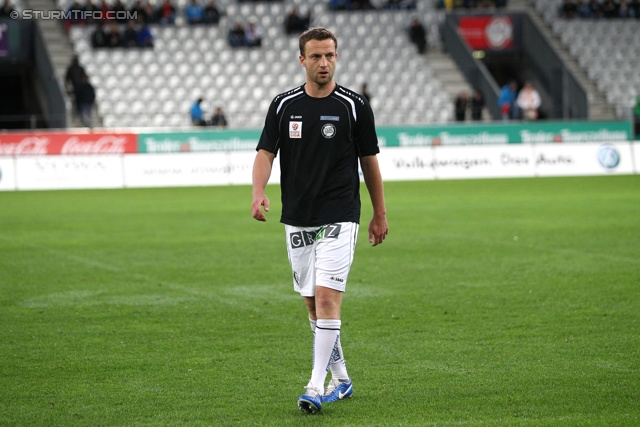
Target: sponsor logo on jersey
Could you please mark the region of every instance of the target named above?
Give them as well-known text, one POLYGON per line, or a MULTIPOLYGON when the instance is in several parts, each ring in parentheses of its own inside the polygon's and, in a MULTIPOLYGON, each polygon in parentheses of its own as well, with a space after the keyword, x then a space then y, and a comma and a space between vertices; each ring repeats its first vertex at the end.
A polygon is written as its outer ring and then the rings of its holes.
POLYGON ((300 121, 290 121, 289 124, 289 134, 290 138, 301 138, 302 122, 300 121))
POLYGON ((320 116, 320 120, 333 121, 339 121, 339 116, 320 116))
POLYGON ((328 123, 323 126, 321 130, 322 136, 328 139, 332 138, 334 137, 336 133, 336 129, 334 125, 330 123, 328 123))

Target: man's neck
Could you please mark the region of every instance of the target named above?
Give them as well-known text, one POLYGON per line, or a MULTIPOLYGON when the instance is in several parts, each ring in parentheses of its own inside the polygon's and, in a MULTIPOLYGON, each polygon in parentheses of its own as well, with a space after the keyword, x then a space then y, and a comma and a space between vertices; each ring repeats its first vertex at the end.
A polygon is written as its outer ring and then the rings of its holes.
POLYGON ((310 96, 316 98, 322 98, 327 96, 331 94, 336 87, 336 83, 333 80, 324 85, 318 85, 314 83, 307 81, 304 88, 306 93, 310 96))

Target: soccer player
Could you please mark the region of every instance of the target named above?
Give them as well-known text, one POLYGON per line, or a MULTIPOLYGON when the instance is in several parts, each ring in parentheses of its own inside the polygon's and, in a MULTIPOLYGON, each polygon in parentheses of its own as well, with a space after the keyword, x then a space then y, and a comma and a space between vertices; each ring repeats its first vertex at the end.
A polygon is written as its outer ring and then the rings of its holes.
POLYGON ((265 191, 276 155, 280 154, 282 214, 280 220, 285 226, 288 256, 292 268, 294 290, 300 293, 306 304, 314 337, 312 374, 304 394, 299 397, 298 405, 303 412, 314 413, 321 410, 322 403, 335 401, 350 396, 353 391, 352 381, 347 372, 340 339, 342 299, 355 250, 361 210, 358 159, 373 207, 373 217, 368 225, 369 241, 374 247, 382 243, 388 233, 383 184, 376 155, 379 151, 372 109, 364 97, 336 83, 334 77, 337 59, 337 39, 331 31, 317 27, 303 32, 299 39, 299 61, 306 73, 306 83, 275 97, 268 110, 253 167, 252 217, 265 222, 270 203, 265 191), (325 383, 329 367, 331 371, 331 379, 325 390, 325 383))

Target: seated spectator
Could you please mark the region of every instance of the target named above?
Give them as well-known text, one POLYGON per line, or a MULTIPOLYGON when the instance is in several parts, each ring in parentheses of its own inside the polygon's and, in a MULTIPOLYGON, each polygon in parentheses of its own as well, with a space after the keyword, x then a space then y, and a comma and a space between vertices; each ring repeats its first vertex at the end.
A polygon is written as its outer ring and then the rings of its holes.
POLYGON ((593 18, 601 18, 603 15, 602 9, 599 0, 590 0, 589 5, 590 16, 593 18))
POLYGON ((412 10, 416 9, 416 0, 387 0, 385 7, 386 9, 399 10, 412 10))
POLYGON ((136 0, 129 10, 130 14, 130 17, 133 17, 133 19, 140 21, 140 20, 147 21, 147 17, 146 16, 147 12, 141 1, 142 0, 136 0))
POLYGON ((578 7, 574 0, 564 0, 561 6, 560 11, 560 16, 566 19, 572 19, 576 17, 578 13, 578 7))
POLYGON ((409 28, 409 37, 412 43, 416 45, 417 50, 419 54, 424 54, 427 50, 427 36, 425 28, 417 18, 413 18, 412 22, 409 28))
POLYGON ((228 125, 227 119, 226 118, 221 107, 216 107, 215 111, 211 118, 210 125, 216 127, 226 128, 228 125))
POLYGON ((117 22, 112 22, 110 26, 110 30, 108 34, 107 47, 114 48, 123 47, 123 39, 117 22))
POLYGON ((207 4, 204 9, 204 19, 205 23, 209 24, 213 24, 215 25, 219 23, 221 17, 222 17, 223 13, 216 5, 214 0, 210 0, 207 4))
POLYGON ((330 0, 329 7, 332 10, 350 10, 351 8, 351 0, 330 0))
POLYGON ((287 35, 296 34, 300 34, 309 28, 311 20, 311 11, 307 12, 306 16, 301 16, 297 7, 294 7, 287 16, 284 23, 285 28, 285 32, 287 35))
POLYGON ((100 23, 94 31, 91 36, 91 44, 94 49, 101 48, 106 48, 109 44, 108 33, 106 30, 107 23, 100 23))
POLYGON ((633 18, 634 16, 630 5, 627 0, 619 0, 618 7, 618 17, 625 19, 628 18, 633 18))
POLYGON ((144 12, 143 19, 146 24, 154 24, 158 22, 158 17, 157 13, 152 6, 149 1, 146 1, 143 6, 144 12))
POLYGON ((123 46, 129 48, 138 46, 138 30, 136 27, 136 21, 130 20, 127 24, 126 28, 123 33, 123 46))
POLYGON ((116 22, 120 24, 125 24, 127 21, 126 16, 126 7, 121 0, 117 0, 111 9, 113 16, 113 17, 116 21, 116 22))
POLYGON ((170 0, 164 0, 158 9, 157 12, 158 19, 156 20, 161 24, 166 25, 170 24, 171 25, 175 24, 176 9, 173 5, 170 0))
POLYGON ((206 126, 206 122, 204 119, 204 112, 201 106, 202 102, 203 102, 203 98, 198 98, 191 107, 190 112, 191 121, 194 126, 206 126))
POLYGON ((153 48, 154 44, 153 41, 153 37, 148 24, 141 20, 141 26, 137 33, 137 43, 139 47, 146 48, 153 48))
POLYGON ((0 18, 10 18, 11 16, 11 12, 15 11, 15 10, 9 1, 10 0, 4 0, 2 7, 0 9, 0 18))
POLYGON ((261 37, 261 33, 254 21, 250 21, 245 28, 245 42, 246 46, 253 47, 260 47, 262 39, 261 37))
POLYGON ((99 7, 93 4, 92 0, 86 0, 85 4, 82 9, 83 9, 85 21, 86 24, 93 24, 96 22, 95 15, 100 11, 99 7))
POLYGON ((101 11, 102 22, 106 22, 109 21, 108 17, 111 10, 106 0, 102 0, 99 7, 100 13, 101 11))
POLYGON ((243 26, 240 22, 236 22, 233 27, 229 31, 228 36, 228 40, 231 46, 233 47, 246 46, 245 35, 245 30, 243 26))
POLYGON ((613 18, 617 18, 619 13, 618 10, 618 5, 613 1, 615 0, 604 0, 604 1, 602 5, 602 13, 603 17, 609 19, 613 18))
POLYGON ((191 0, 189 4, 186 6, 185 11, 186 19, 188 24, 193 25, 200 24, 204 23, 205 18, 204 13, 204 9, 198 2, 198 0, 191 0))
POLYGON ((578 17, 583 18, 587 18, 591 17, 589 7, 585 0, 578 0, 577 7, 577 13, 578 17))
POLYGON ((83 25, 84 21, 82 18, 82 13, 83 9, 79 2, 76 0, 66 10, 67 14, 65 15, 69 17, 65 22, 65 28, 68 33, 72 25, 83 25))

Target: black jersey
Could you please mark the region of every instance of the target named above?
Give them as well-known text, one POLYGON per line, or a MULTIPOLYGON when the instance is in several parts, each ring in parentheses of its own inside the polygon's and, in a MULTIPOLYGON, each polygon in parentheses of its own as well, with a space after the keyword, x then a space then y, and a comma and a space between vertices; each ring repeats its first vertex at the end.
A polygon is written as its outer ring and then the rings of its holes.
POLYGON ((327 97, 315 98, 305 93, 304 85, 275 97, 269 108, 264 127, 257 147, 280 156, 282 212, 281 222, 289 225, 300 226, 317 226, 337 222, 359 222, 361 205, 359 192, 360 186, 358 158, 379 153, 378 143, 372 109, 366 100, 360 95, 339 85, 327 97))

